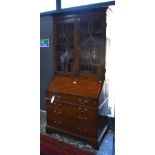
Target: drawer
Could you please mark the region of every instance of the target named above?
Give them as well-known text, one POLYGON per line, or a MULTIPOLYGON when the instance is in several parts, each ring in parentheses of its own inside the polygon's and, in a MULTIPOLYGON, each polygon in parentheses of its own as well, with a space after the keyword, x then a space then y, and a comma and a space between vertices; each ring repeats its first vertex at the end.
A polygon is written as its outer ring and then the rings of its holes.
POLYGON ((66 130, 66 121, 65 121, 61 118, 56 117, 58 118, 54 117, 49 117, 47 114, 47 125, 52 126, 52 127, 64 130, 66 130))
POLYGON ((89 106, 98 107, 98 100, 96 99, 84 97, 78 97, 78 103, 81 105, 85 106, 89 106))
POLYGON ((47 124, 50 126, 54 127, 54 128, 62 130, 67 132, 67 133, 79 135, 83 137, 97 138, 98 134, 98 128, 94 125, 90 123, 86 123, 78 121, 74 121, 62 118, 50 118, 47 120, 47 124))
POLYGON ((58 102, 54 102, 52 105, 52 103, 48 103, 47 106, 47 115, 50 117, 59 117, 64 118, 64 117, 71 120, 88 121, 93 122, 97 122, 99 116, 98 115, 98 110, 94 108, 95 109, 91 108, 87 108, 89 107, 75 105, 63 103, 58 102))
POLYGON ((84 137, 97 138, 98 134, 98 130, 97 125, 93 124, 93 123, 78 121, 73 121, 75 122, 71 121, 72 131, 74 133, 84 137))
POLYGON ((49 92, 51 93, 46 93, 46 97, 45 99, 49 101, 51 101, 52 96, 54 96, 54 101, 56 102, 71 103, 77 104, 80 105, 87 106, 98 107, 98 101, 99 103, 98 99, 85 97, 76 96, 65 94, 61 94, 53 93, 49 92))

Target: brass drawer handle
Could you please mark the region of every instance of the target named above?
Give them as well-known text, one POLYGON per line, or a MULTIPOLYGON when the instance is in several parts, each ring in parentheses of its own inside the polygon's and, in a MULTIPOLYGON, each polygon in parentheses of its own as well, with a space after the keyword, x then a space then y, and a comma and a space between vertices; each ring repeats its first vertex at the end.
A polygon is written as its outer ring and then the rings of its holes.
POLYGON ((87 120, 88 118, 87 117, 83 117, 80 115, 77 117, 82 120, 87 120))
POLYGON ((80 127, 78 127, 78 130, 82 130, 82 128, 80 127))
POLYGON ((85 132, 89 130, 86 128, 78 127, 78 130, 82 131, 80 132, 85 132))
POLYGON ((59 115, 63 112, 60 111, 55 113, 57 114, 55 115, 59 115))
POLYGON ((60 95, 57 95, 56 98, 57 99, 59 100, 61 97, 60 95))
POLYGON ((58 125, 62 125, 63 124, 62 121, 58 121, 54 120, 54 123, 58 125))
POLYGON ((62 106, 61 102, 60 104, 59 102, 58 106, 62 106))
POLYGON ((85 112, 89 109, 86 108, 83 108, 79 107, 78 110, 79 108, 80 112, 85 112))
POLYGON ((83 109, 85 110, 82 110, 79 112, 83 113, 87 111, 87 109, 83 109))
POLYGON ((55 109, 53 112, 57 115, 59 115, 63 112, 62 111, 58 111, 58 113, 55 109))
POLYGON ((83 102, 82 99, 77 100, 83 105, 89 102, 88 101, 88 100, 85 99, 83 102))
POLYGON ((81 104, 82 100, 81 99, 78 100, 81 104))

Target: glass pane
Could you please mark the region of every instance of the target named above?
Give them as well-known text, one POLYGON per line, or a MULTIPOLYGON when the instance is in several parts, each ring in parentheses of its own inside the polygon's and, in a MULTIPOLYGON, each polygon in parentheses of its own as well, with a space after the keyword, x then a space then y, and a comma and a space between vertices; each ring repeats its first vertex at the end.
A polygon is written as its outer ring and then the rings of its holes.
POLYGON ((76 7, 77 6, 86 5, 91 4, 104 2, 108 2, 110 0, 82 0, 84 1, 78 0, 74 0, 76 1, 70 0, 62 0, 62 8, 76 7))
POLYGON ((97 74, 101 72, 101 69, 105 62, 104 61, 105 50, 104 45, 102 27, 102 21, 100 20, 90 20, 88 21, 82 21, 80 24, 80 40, 81 44, 80 51, 80 70, 85 72, 89 72, 97 74))
POLYGON ((63 23, 59 24, 56 24, 56 56, 57 66, 57 70, 60 71, 73 72, 74 64, 74 24, 72 23, 63 23))

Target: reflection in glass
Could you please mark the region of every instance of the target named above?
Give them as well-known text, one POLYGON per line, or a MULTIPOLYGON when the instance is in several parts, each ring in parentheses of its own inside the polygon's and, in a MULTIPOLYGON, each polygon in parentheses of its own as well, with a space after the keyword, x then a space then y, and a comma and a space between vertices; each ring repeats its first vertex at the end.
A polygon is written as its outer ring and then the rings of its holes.
POLYGON ((72 71, 73 69, 73 57, 71 56, 71 52, 70 54, 68 50, 65 51, 63 51, 60 56, 61 67, 61 71, 72 71))
POLYGON ((57 52, 56 56, 57 54, 56 62, 57 60, 57 70, 60 71, 69 72, 73 72, 73 66, 74 60, 73 56, 74 48, 74 25, 73 23, 69 23, 65 22, 67 23, 56 24, 56 29, 57 37, 56 42, 57 52))
POLYGON ((80 70, 83 72, 87 72, 97 74, 101 74, 102 72, 101 70, 105 63, 103 58, 104 56, 105 51, 104 50, 104 46, 102 32, 102 22, 98 20, 93 20, 93 19, 88 22, 89 21, 82 21, 80 24, 80 42, 81 40, 80 46, 81 44, 80 51, 80 70))

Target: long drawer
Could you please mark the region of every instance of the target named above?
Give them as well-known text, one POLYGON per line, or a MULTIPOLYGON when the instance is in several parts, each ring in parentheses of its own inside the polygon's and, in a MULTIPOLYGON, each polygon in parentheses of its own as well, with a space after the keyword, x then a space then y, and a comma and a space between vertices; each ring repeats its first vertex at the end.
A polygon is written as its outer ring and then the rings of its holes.
POLYGON ((55 102, 51 103, 50 102, 46 104, 47 106, 47 114, 48 118, 54 118, 58 117, 62 118, 66 118, 70 120, 89 121, 87 122, 96 123, 98 120, 98 110, 94 108, 89 108, 84 106, 80 106, 69 104, 59 102, 55 102))
POLYGON ((62 131, 66 131, 67 133, 79 135, 85 137, 97 138, 98 133, 98 129, 96 125, 92 125, 92 124, 87 122, 87 123, 85 122, 75 121, 62 118, 56 117, 57 118, 53 117, 49 117, 51 118, 48 118, 48 125, 54 128, 62 131))
POLYGON ((61 94, 50 92, 46 92, 46 98, 44 99, 51 101, 51 98, 54 97, 54 101, 58 102, 69 103, 75 103, 75 104, 87 106, 98 107, 98 99, 94 98, 85 97, 79 96, 75 96, 67 94, 61 94))

